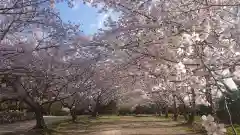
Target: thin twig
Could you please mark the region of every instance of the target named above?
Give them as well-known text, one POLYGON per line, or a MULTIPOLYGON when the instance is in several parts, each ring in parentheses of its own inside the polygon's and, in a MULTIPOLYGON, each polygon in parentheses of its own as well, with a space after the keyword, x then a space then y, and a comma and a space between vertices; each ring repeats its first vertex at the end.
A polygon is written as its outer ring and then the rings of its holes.
POLYGON ((229 117, 231 127, 235 135, 237 135, 236 129, 234 127, 232 121, 232 117, 227 104, 226 97, 224 95, 224 100, 225 106, 227 110, 229 117))

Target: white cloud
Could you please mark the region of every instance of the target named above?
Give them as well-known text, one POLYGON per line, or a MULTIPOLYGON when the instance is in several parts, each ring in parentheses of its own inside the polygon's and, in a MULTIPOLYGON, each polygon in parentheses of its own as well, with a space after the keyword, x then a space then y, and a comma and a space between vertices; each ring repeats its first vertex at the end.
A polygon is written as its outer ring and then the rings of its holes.
POLYGON ((104 21, 106 21, 106 19, 111 15, 108 13, 104 14, 99 15, 98 20, 98 26, 97 24, 98 30, 100 28, 104 28, 104 21))
POLYGON ((98 17, 97 22, 98 20, 98 25, 97 25, 99 30, 99 28, 105 28, 104 23, 107 19, 108 17, 112 17, 110 18, 114 21, 118 20, 118 18, 120 15, 121 14, 113 11, 114 10, 110 10, 106 13, 100 14, 98 17))

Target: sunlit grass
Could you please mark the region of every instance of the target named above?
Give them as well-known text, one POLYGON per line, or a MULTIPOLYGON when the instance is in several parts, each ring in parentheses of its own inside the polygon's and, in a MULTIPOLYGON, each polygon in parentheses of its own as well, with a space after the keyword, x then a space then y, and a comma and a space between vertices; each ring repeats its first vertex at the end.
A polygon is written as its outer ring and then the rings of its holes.
POLYGON ((173 122, 170 114, 168 119, 163 116, 145 115, 126 116, 108 115, 103 115, 105 116, 101 116, 94 118, 90 116, 79 116, 78 118, 78 122, 76 123, 72 123, 71 121, 67 121, 60 123, 55 129, 56 133, 55 131, 54 135, 64 135, 70 132, 75 135, 80 134, 87 134, 95 132, 101 132, 111 130, 120 130, 124 132, 127 131, 132 131, 136 130, 136 132, 142 132, 143 129, 146 133, 147 131, 150 133, 152 132, 147 130, 161 130, 167 128, 168 132, 170 131, 168 130, 177 130, 189 132, 194 132, 189 127, 181 124, 181 122, 173 122), (171 125, 176 125, 172 127, 171 126, 171 125))
MULTIPOLYGON (((78 122, 76 123, 72 123, 71 121, 67 120, 56 123, 54 127, 55 127, 54 130, 59 131, 71 130, 73 131, 77 129, 80 133, 80 131, 84 133, 90 132, 94 131, 96 127, 100 126, 115 125, 122 123, 135 123, 154 122, 163 122, 163 121, 167 122, 171 122, 172 120, 172 113, 171 115, 170 113, 168 118, 166 118, 163 116, 158 117, 160 116, 145 115, 127 116, 107 115, 101 116, 94 118, 90 116, 79 116, 78 118, 78 122)), ((201 132, 204 130, 201 125, 201 116, 196 116, 195 118, 195 122, 192 126, 188 125, 186 126, 182 125, 180 129, 182 129, 191 132, 201 132)), ((227 131, 227 135, 234 135, 231 127, 229 126, 228 125, 227 131)), ((234 125, 236 130, 237 130, 238 134, 240 134, 240 125, 234 125)), ((184 117, 183 116, 179 116, 178 121, 183 123, 184 119, 184 117)), ((127 126, 122 126, 122 128, 130 128, 127 126)))
MULTIPOLYGON (((227 135, 234 135, 234 133, 231 126, 230 125, 227 129, 227 135)), ((238 135, 240 134, 240 125, 234 125, 234 127, 236 130, 238 135)))

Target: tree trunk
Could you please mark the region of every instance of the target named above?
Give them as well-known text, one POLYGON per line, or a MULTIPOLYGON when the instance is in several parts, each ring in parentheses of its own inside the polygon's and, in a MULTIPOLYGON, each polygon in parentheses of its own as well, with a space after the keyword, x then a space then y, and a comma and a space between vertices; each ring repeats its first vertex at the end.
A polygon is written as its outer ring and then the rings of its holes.
POLYGON ((92 117, 97 117, 98 114, 99 113, 95 111, 92 113, 92 117))
POLYGON ((160 110, 158 115, 161 116, 162 116, 162 110, 161 112, 160 110))
POLYGON ((25 97, 24 101, 28 106, 29 104, 29 107, 33 110, 35 114, 36 124, 34 128, 35 129, 43 129, 47 128, 47 127, 44 120, 43 116, 43 112, 44 108, 43 110, 42 106, 35 102, 30 99, 31 98, 25 97))
POLYGON ((183 114, 185 121, 188 121, 187 110, 186 106, 187 105, 183 104, 183 114))
POLYGON ((36 111, 35 114, 36 124, 34 128, 37 129, 43 129, 47 128, 47 127, 44 120, 42 111, 40 110, 36 111))
POLYGON ((211 88, 211 84, 209 83, 210 81, 210 76, 205 76, 206 82, 206 93, 205 91, 206 98, 208 102, 210 105, 210 111, 211 115, 215 114, 213 101, 212 97, 211 88))
POLYGON ((195 113, 196 115, 195 111, 192 111, 190 114, 188 121, 188 124, 193 124, 193 123, 195 120, 195 113))
POLYGON ((180 98, 177 96, 175 97, 181 102, 183 106, 183 110, 181 109, 183 111, 181 111, 183 114, 185 121, 188 121, 187 109, 188 109, 185 104, 185 103, 182 98, 180 98))
POLYGON ((98 113, 97 109, 94 109, 93 114, 92 112, 92 117, 97 117, 98 113))
POLYGON ((176 121, 178 120, 178 114, 174 114, 173 120, 176 121))
POLYGON ((13 88, 18 94, 22 101, 27 104, 30 108, 34 110, 35 114, 36 124, 34 128, 37 129, 42 129, 47 128, 47 127, 44 120, 43 115, 43 111, 41 110, 44 110, 40 104, 36 102, 31 98, 30 98, 28 94, 23 87, 23 85, 21 83, 20 77, 18 77, 16 81, 13 84, 13 88))
POLYGON ((71 109, 70 112, 72 118, 72 122, 76 122, 77 118, 76 112, 75 109, 71 109))
POLYGON ((186 113, 187 112, 183 112, 183 114, 185 121, 188 121, 188 117, 186 113))
POLYGON ((165 118, 166 118, 170 117, 168 115, 168 106, 166 106, 165 109, 165 118))
POLYGON ((173 120, 176 121, 177 121, 178 115, 178 113, 176 101, 176 96, 173 97, 174 99, 173 98, 174 102, 174 113, 173 120))
POLYGON ((196 102, 195 104, 196 95, 194 89, 191 89, 192 99, 191 103, 192 101, 191 105, 192 104, 191 112, 188 120, 188 124, 192 124, 195 120, 196 110, 196 102))
POLYGON ((50 115, 51 115, 51 109, 53 102, 49 103, 49 105, 47 107, 47 114, 50 115))
POLYGON ((97 117, 98 113, 99 103, 97 102, 93 111, 92 116, 93 117, 97 117))

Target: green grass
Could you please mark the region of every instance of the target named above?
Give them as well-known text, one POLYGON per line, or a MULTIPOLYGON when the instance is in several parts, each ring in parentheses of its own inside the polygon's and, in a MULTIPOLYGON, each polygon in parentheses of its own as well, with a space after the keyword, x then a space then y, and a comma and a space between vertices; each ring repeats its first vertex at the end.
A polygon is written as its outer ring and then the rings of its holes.
MULTIPOLYGON (((69 126, 71 125, 73 129, 76 128, 81 128, 85 129, 91 127, 99 125, 110 124, 110 125, 116 123, 120 121, 130 122, 134 121, 135 122, 140 121, 142 122, 164 120, 167 122, 168 121, 172 121, 172 113, 171 115, 170 113, 168 118, 166 118, 163 116, 158 117, 146 115, 127 116, 126 116, 106 115, 95 118, 92 118, 88 116, 78 116, 78 127, 72 126, 73 124, 71 121, 67 120, 56 123, 55 122, 53 126, 50 126, 54 128, 57 130, 61 130, 66 128, 70 128, 69 126)), ((201 125, 201 116, 196 116, 195 118, 195 122, 194 124, 190 126, 188 125, 184 126, 184 125, 181 127, 187 131, 201 132, 204 130, 201 125)), ((231 127, 229 125, 227 128, 227 135, 234 135, 231 127)), ((240 133, 240 125, 234 125, 235 128, 238 133, 239 135, 240 133)), ((183 123, 184 121, 184 117, 180 115, 178 118, 178 121, 183 123)))
MULTIPOLYGON (((96 118, 93 118, 89 116, 78 116, 78 120, 75 124, 69 119, 56 122, 55 122, 50 125, 48 130, 42 132, 34 131, 30 131, 12 134, 10 135, 34 135, 32 134, 41 135, 71 135, 87 135, 100 132, 105 135, 104 131, 119 130, 125 135, 135 135, 141 133, 148 135, 155 133, 155 134, 163 132, 167 134, 175 134, 179 132, 186 133, 193 133, 191 132, 195 130, 190 130, 191 128, 182 124, 181 122, 173 122, 170 114, 168 119, 163 116, 160 117, 152 115, 143 115, 127 116, 105 115, 104 116, 100 116, 96 118)), ((184 118, 179 117, 179 121, 184 118)))
MULTIPOLYGON (((185 129, 187 130, 197 132, 199 131, 200 132, 204 130, 204 129, 201 125, 202 120, 201 117, 202 116, 195 116, 195 123, 191 126, 189 126, 185 129)), ((233 131, 231 127, 232 126, 227 126, 227 135, 234 135, 233 131)), ((234 125, 235 130, 237 131, 237 135, 240 135, 240 125, 234 125)), ((181 114, 178 118, 179 121, 184 121, 184 118, 181 114)), ((172 118, 173 114, 170 114, 168 119, 172 119, 171 116, 172 118)))
MULTIPOLYGON (((227 129, 227 135, 234 135, 234 133, 231 126, 230 125, 227 129)), ((240 125, 234 125, 235 130, 236 130, 238 135, 240 134, 240 125)))
POLYGON ((78 122, 76 123, 72 123, 71 121, 67 121, 60 123, 56 126, 55 131, 56 131, 54 135, 64 135, 70 132, 72 135, 85 134, 89 134, 94 132, 98 132, 106 130, 120 130, 120 129, 124 132, 128 132, 126 131, 132 132, 132 131, 141 133, 143 132, 147 132, 147 135, 148 133, 161 131, 163 129, 167 129, 166 133, 167 132, 175 132, 181 130, 179 131, 193 132, 189 130, 188 131, 188 127, 172 121, 170 118, 167 119, 163 117, 157 117, 150 115, 146 115, 126 116, 107 115, 103 116, 100 116, 96 118, 94 118, 87 116, 79 116, 78 118, 78 122), (154 131, 149 131, 152 130, 154 131), (174 131, 169 131, 172 130, 174 131))
MULTIPOLYGON (((195 116, 195 123, 191 126, 186 127, 186 130, 197 132, 199 131, 199 132, 204 130, 202 126, 201 125, 201 120, 202 122, 201 116, 195 116)), ((231 126, 227 126, 227 135, 234 135, 233 131, 231 126)), ((234 125, 235 130, 237 131, 237 135, 240 135, 240 125, 234 125)), ((178 121, 184 121, 184 118, 181 114, 178 118, 178 121)), ((174 114, 169 114, 169 118, 167 119, 172 119, 173 115, 174 114)))
MULTIPOLYGON (((178 121, 182 122, 186 122, 183 115, 178 115, 178 121)), ((197 123, 201 123, 202 119, 201 121, 201 116, 195 116, 195 122, 197 123)), ((165 119, 167 119, 172 120, 173 118, 173 114, 169 114, 169 117, 165 119)), ((165 116, 160 116, 163 118, 165 118, 165 116)))

